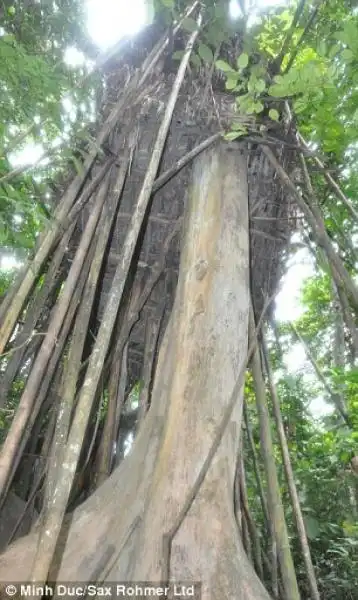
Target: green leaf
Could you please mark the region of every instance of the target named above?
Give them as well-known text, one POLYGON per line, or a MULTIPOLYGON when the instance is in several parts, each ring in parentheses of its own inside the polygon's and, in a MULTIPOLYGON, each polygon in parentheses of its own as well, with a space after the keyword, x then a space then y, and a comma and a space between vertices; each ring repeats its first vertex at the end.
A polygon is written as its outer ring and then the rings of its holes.
POLYGON ((258 101, 259 102, 255 102, 253 106, 254 112, 258 114, 262 112, 264 110, 264 106, 262 102, 258 101))
POLYGON ((250 94, 246 94, 237 98, 237 102, 240 107, 240 111, 241 111, 245 114, 250 115, 254 114, 256 111, 256 104, 253 98, 250 94))
POLYGON ((200 68, 202 64, 200 58, 197 54, 193 53, 192 53, 190 57, 190 61, 193 66, 199 69, 200 68))
POLYGON ((217 60, 215 64, 217 69, 218 69, 226 73, 234 73, 238 75, 239 76, 235 70, 226 62, 222 60, 217 60))
POLYGON ((262 79, 257 79, 255 83, 255 87, 256 91, 260 93, 264 91, 266 88, 266 82, 262 79))
POLYGON ((247 88, 249 93, 252 94, 255 92, 255 86, 256 78, 251 76, 250 77, 247 84, 247 88))
POLYGON ((245 111, 247 115, 251 115, 255 113, 255 103, 253 102, 248 102, 245 111))
POLYGON ((214 57, 212 52, 210 48, 206 44, 200 43, 198 49, 198 53, 202 60, 207 63, 212 63, 214 57))
POLYGON ((246 134, 242 131, 230 131, 224 135, 224 139, 228 141, 232 141, 246 134))
POLYGON ((279 112, 275 109, 270 109, 269 111, 269 115, 270 119, 275 120, 273 121, 278 121, 279 119, 279 112))
POLYGON ((242 53, 237 59, 237 66, 239 69, 243 69, 247 67, 249 62, 249 57, 246 53, 242 53))
POLYGON ((174 0, 161 0, 161 3, 167 8, 174 8, 174 0))
POLYGON ((264 91, 266 87, 266 84, 264 80, 260 78, 258 80, 252 73, 251 75, 248 82, 248 90, 249 92, 253 92, 260 93, 264 91))
POLYGON ((236 78, 232 78, 229 76, 225 84, 225 86, 227 90, 232 90, 236 87, 237 83, 237 79, 236 78))
POLYGON ((197 23, 194 19, 187 17, 188 18, 184 18, 182 22, 182 28, 187 31, 191 33, 192 33, 198 29, 198 27, 197 23))
POLYGON ((292 20, 292 16, 289 10, 285 10, 279 15, 279 19, 284 22, 288 23, 288 25, 290 24, 292 20))
POLYGON ((325 40, 321 40, 318 44, 317 50, 318 54, 323 55, 321 56, 326 56, 327 52, 327 44, 325 40))
POLYGON ((284 89, 280 86, 276 84, 270 86, 268 92, 271 97, 277 97, 275 98, 285 97, 286 95, 286 89, 284 89))
POLYGON ((307 98, 301 97, 303 98, 298 98, 294 103, 294 109, 297 114, 301 113, 306 109, 308 105, 308 101, 307 98))
POLYGON ((5 226, 0 220, 0 244, 5 245, 6 240, 8 239, 8 234, 5 226))
POLYGON ((266 70, 264 69, 262 65, 255 64, 257 65, 253 65, 250 70, 251 71, 251 75, 256 77, 257 78, 261 78, 266 75, 266 70))
POLYGON ((239 131, 243 133, 243 134, 247 134, 248 133, 247 128, 243 126, 240 122, 234 122, 230 124, 233 131, 239 131))
POLYGON ((339 44, 334 44, 330 50, 329 51, 328 55, 330 59, 334 58, 338 53, 340 50, 341 49, 339 44))
POLYGON ((347 48, 343 50, 341 55, 345 60, 350 61, 354 58, 354 54, 352 50, 348 48, 347 48))
POLYGON ((312 540, 317 538, 319 534, 319 524, 317 520, 314 517, 306 515, 304 518, 306 529, 307 534, 308 538, 312 540))
POLYGON ((344 29, 335 34, 335 38, 341 41, 349 47, 352 48, 357 48, 357 37, 358 29, 356 23, 352 21, 345 22, 344 29))
POLYGON ((226 39, 226 35, 224 31, 223 31, 219 28, 217 22, 216 24, 215 22, 211 24, 206 31, 205 39, 211 44, 216 47, 217 45, 221 43, 226 39))

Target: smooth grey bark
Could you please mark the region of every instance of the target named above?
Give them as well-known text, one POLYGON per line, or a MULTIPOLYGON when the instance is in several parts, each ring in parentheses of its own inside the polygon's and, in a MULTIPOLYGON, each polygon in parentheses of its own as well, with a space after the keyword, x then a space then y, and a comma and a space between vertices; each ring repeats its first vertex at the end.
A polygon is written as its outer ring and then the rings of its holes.
MULTIPOLYGON (((239 373, 247 359, 249 299, 249 264, 248 209, 246 158, 237 144, 219 144, 196 159, 184 226, 184 238, 175 304, 159 355, 152 393, 152 403, 140 429, 131 453, 111 476, 73 515, 56 578, 63 581, 113 580, 124 581, 161 581, 163 562, 163 538, 177 518, 207 457, 232 394, 239 373)), ((269 595, 255 573, 245 554, 235 522, 233 495, 235 469, 240 436, 243 398, 241 390, 229 424, 197 495, 173 540, 169 563, 171 580, 202 581, 202 600, 233 598, 241 600, 269 600, 269 595)), ((37 535, 33 534, 15 544, 0 559, 0 578, 11 576, 11 581, 28 579, 37 535)))

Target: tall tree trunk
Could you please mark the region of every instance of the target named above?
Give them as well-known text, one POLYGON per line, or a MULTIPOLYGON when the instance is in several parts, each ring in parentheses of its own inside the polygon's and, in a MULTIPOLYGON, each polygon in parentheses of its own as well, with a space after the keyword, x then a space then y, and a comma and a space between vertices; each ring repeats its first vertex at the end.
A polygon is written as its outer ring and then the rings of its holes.
MULTIPOLYGON (((248 204, 246 158, 239 145, 220 144, 196 159, 187 206, 179 278, 173 312, 161 347, 152 394, 152 403, 130 454, 106 482, 76 511, 64 543, 57 553, 57 564, 53 567, 59 580, 91 580, 162 581, 166 563, 169 579, 179 581, 202 581, 203 599, 239 598, 243 600, 268 600, 269 596, 244 553, 235 520, 233 498, 235 468, 240 436, 243 397, 240 393, 229 425, 201 486, 172 541, 170 556, 163 555, 163 539, 173 526, 186 502, 211 447, 240 370, 246 361, 248 340, 249 284, 248 204)), ((23 579, 28 577, 36 533, 15 543, 0 559, 0 578, 23 579)))

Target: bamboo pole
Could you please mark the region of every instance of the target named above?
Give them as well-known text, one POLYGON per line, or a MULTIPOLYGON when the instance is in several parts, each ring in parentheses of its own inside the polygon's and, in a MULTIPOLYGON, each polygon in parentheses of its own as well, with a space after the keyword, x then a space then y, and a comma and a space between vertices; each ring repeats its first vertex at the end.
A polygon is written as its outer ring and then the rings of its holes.
MULTIPOLYGON (((300 600, 300 596, 296 578, 295 569, 290 548, 289 539, 278 479, 274 456, 274 451, 270 423, 270 418, 267 405, 265 385, 263 377, 259 350, 256 348, 253 354, 251 365, 254 383, 257 411, 258 411, 260 430, 260 436, 262 448, 262 456, 265 467, 267 481, 268 503, 269 513, 272 520, 273 528, 276 540, 280 567, 285 595, 285 600, 300 600)), ((251 307, 250 314, 250 334, 252 337, 255 330, 255 324, 253 311, 251 307)))
POLYGON ((17 465, 18 465, 36 420, 47 396, 49 388, 61 356, 63 352, 78 305, 88 273, 91 260, 93 253, 93 247, 88 255, 84 266, 79 277, 75 291, 71 299, 70 305, 60 333, 57 339, 55 347, 52 353, 44 376, 36 398, 36 402, 30 416, 14 457, 14 461, 11 467, 9 474, 7 486, 1 490, 0 509, 5 499, 7 492, 16 472, 17 465))
POLYGON ((31 370, 15 416, 0 454, 0 495, 4 496, 11 480, 12 465, 29 419, 34 413, 38 391, 52 353, 56 345, 57 339, 67 312, 89 249, 106 196, 108 185, 108 176, 97 195, 96 201, 88 221, 65 284, 57 303, 45 337, 31 370))
POLYGON ((88 327, 102 264, 116 214, 121 197, 129 162, 129 151, 127 159, 123 160, 107 202, 104 206, 97 228, 97 238, 95 243, 96 247, 80 305, 77 315, 62 381, 60 394, 61 400, 51 455, 51 464, 47 483, 52 490, 48 491, 49 498, 57 483, 57 474, 61 465, 66 446, 79 375, 81 368, 81 359, 88 332, 88 327))
POLYGON ((244 406, 244 417, 246 429, 246 432, 253 461, 254 473, 257 485, 258 492, 262 509, 264 521, 268 532, 271 533, 271 525, 267 507, 267 505, 263 488, 260 472, 257 454, 253 437, 252 432, 251 425, 248 414, 247 406, 245 401, 244 406))
POLYGON ((306 533, 305 526, 291 462, 280 407, 280 403, 276 387, 274 383, 273 376, 268 354, 264 333, 262 332, 261 343, 265 366, 267 374, 277 431, 280 443, 281 450, 285 472, 294 513, 300 542, 308 579, 312 600, 320 600, 320 596, 311 556, 308 539, 306 533))
POLYGON ((247 490, 246 481, 246 475, 242 451, 239 461, 239 476, 241 496, 241 505, 246 516, 246 520, 252 544, 253 561, 255 566, 255 570, 262 581, 263 581, 263 570, 260 537, 250 510, 247 490))

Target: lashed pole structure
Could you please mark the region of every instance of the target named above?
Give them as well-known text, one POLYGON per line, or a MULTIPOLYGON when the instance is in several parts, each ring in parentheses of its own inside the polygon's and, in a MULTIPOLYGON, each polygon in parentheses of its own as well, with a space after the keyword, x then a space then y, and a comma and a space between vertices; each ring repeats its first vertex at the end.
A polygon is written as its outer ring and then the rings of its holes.
MULTIPOLYGON (((73 226, 67 250, 73 258, 70 268, 61 272, 60 292, 46 294, 42 313, 24 312, 26 328, 30 318, 41 324, 44 341, 17 366, 28 378, 0 458, 2 500, 21 472, 23 455, 35 423, 48 431, 50 410, 58 412, 51 454, 47 454, 46 486, 41 499, 43 519, 32 533, 15 543, 0 559, 0 578, 39 581, 54 580, 183 580, 203 581, 203 598, 238 597, 263 600, 270 597, 246 556, 235 522, 233 487, 241 427, 242 379, 248 358, 249 277, 257 319, 275 288, 280 274, 279 264, 290 234, 288 223, 295 210, 287 190, 294 196, 286 169, 290 167, 293 150, 282 151, 279 165, 274 153, 246 140, 231 144, 217 141, 222 122, 233 109, 231 96, 217 89, 204 103, 196 88, 207 83, 185 72, 197 31, 186 37, 186 51, 177 72, 155 67, 168 42, 154 26, 148 29, 108 73, 109 95, 97 144, 109 146, 110 156, 98 157, 98 147, 91 149, 82 174, 72 183, 60 204, 53 229, 43 237, 34 265, 28 269, 5 315, 2 330, 5 350, 16 344, 18 317, 41 287, 43 274, 50 290, 59 284, 50 269, 60 243, 60 232, 73 226), (116 470, 106 461, 109 477, 76 511, 73 519, 65 514, 71 492, 75 495, 89 464, 96 477, 87 488, 90 492, 102 474, 95 447, 100 435, 95 424, 106 392, 107 412, 107 457, 113 455, 113 444, 117 443, 126 392, 142 376, 144 355, 151 361, 150 371, 154 374, 140 427, 131 452, 116 470), (145 351, 146 325, 155 314, 159 321, 150 353, 145 351), (181 241, 175 229, 184 213, 181 241), (256 221, 249 236, 249 216, 256 221), (127 365, 123 364, 124 347, 128 349, 127 365), (95 176, 91 183, 87 177, 91 167, 95 176), (195 160, 186 164, 183 155, 195 160)), ((281 544, 279 556, 284 597, 291 600, 299 598, 289 547, 281 544)), ((318 236, 323 227, 316 214, 306 211, 318 236)), ((345 274, 331 246, 327 246, 337 272, 345 274)), ((347 280, 347 292, 354 303, 356 291, 347 280)))

